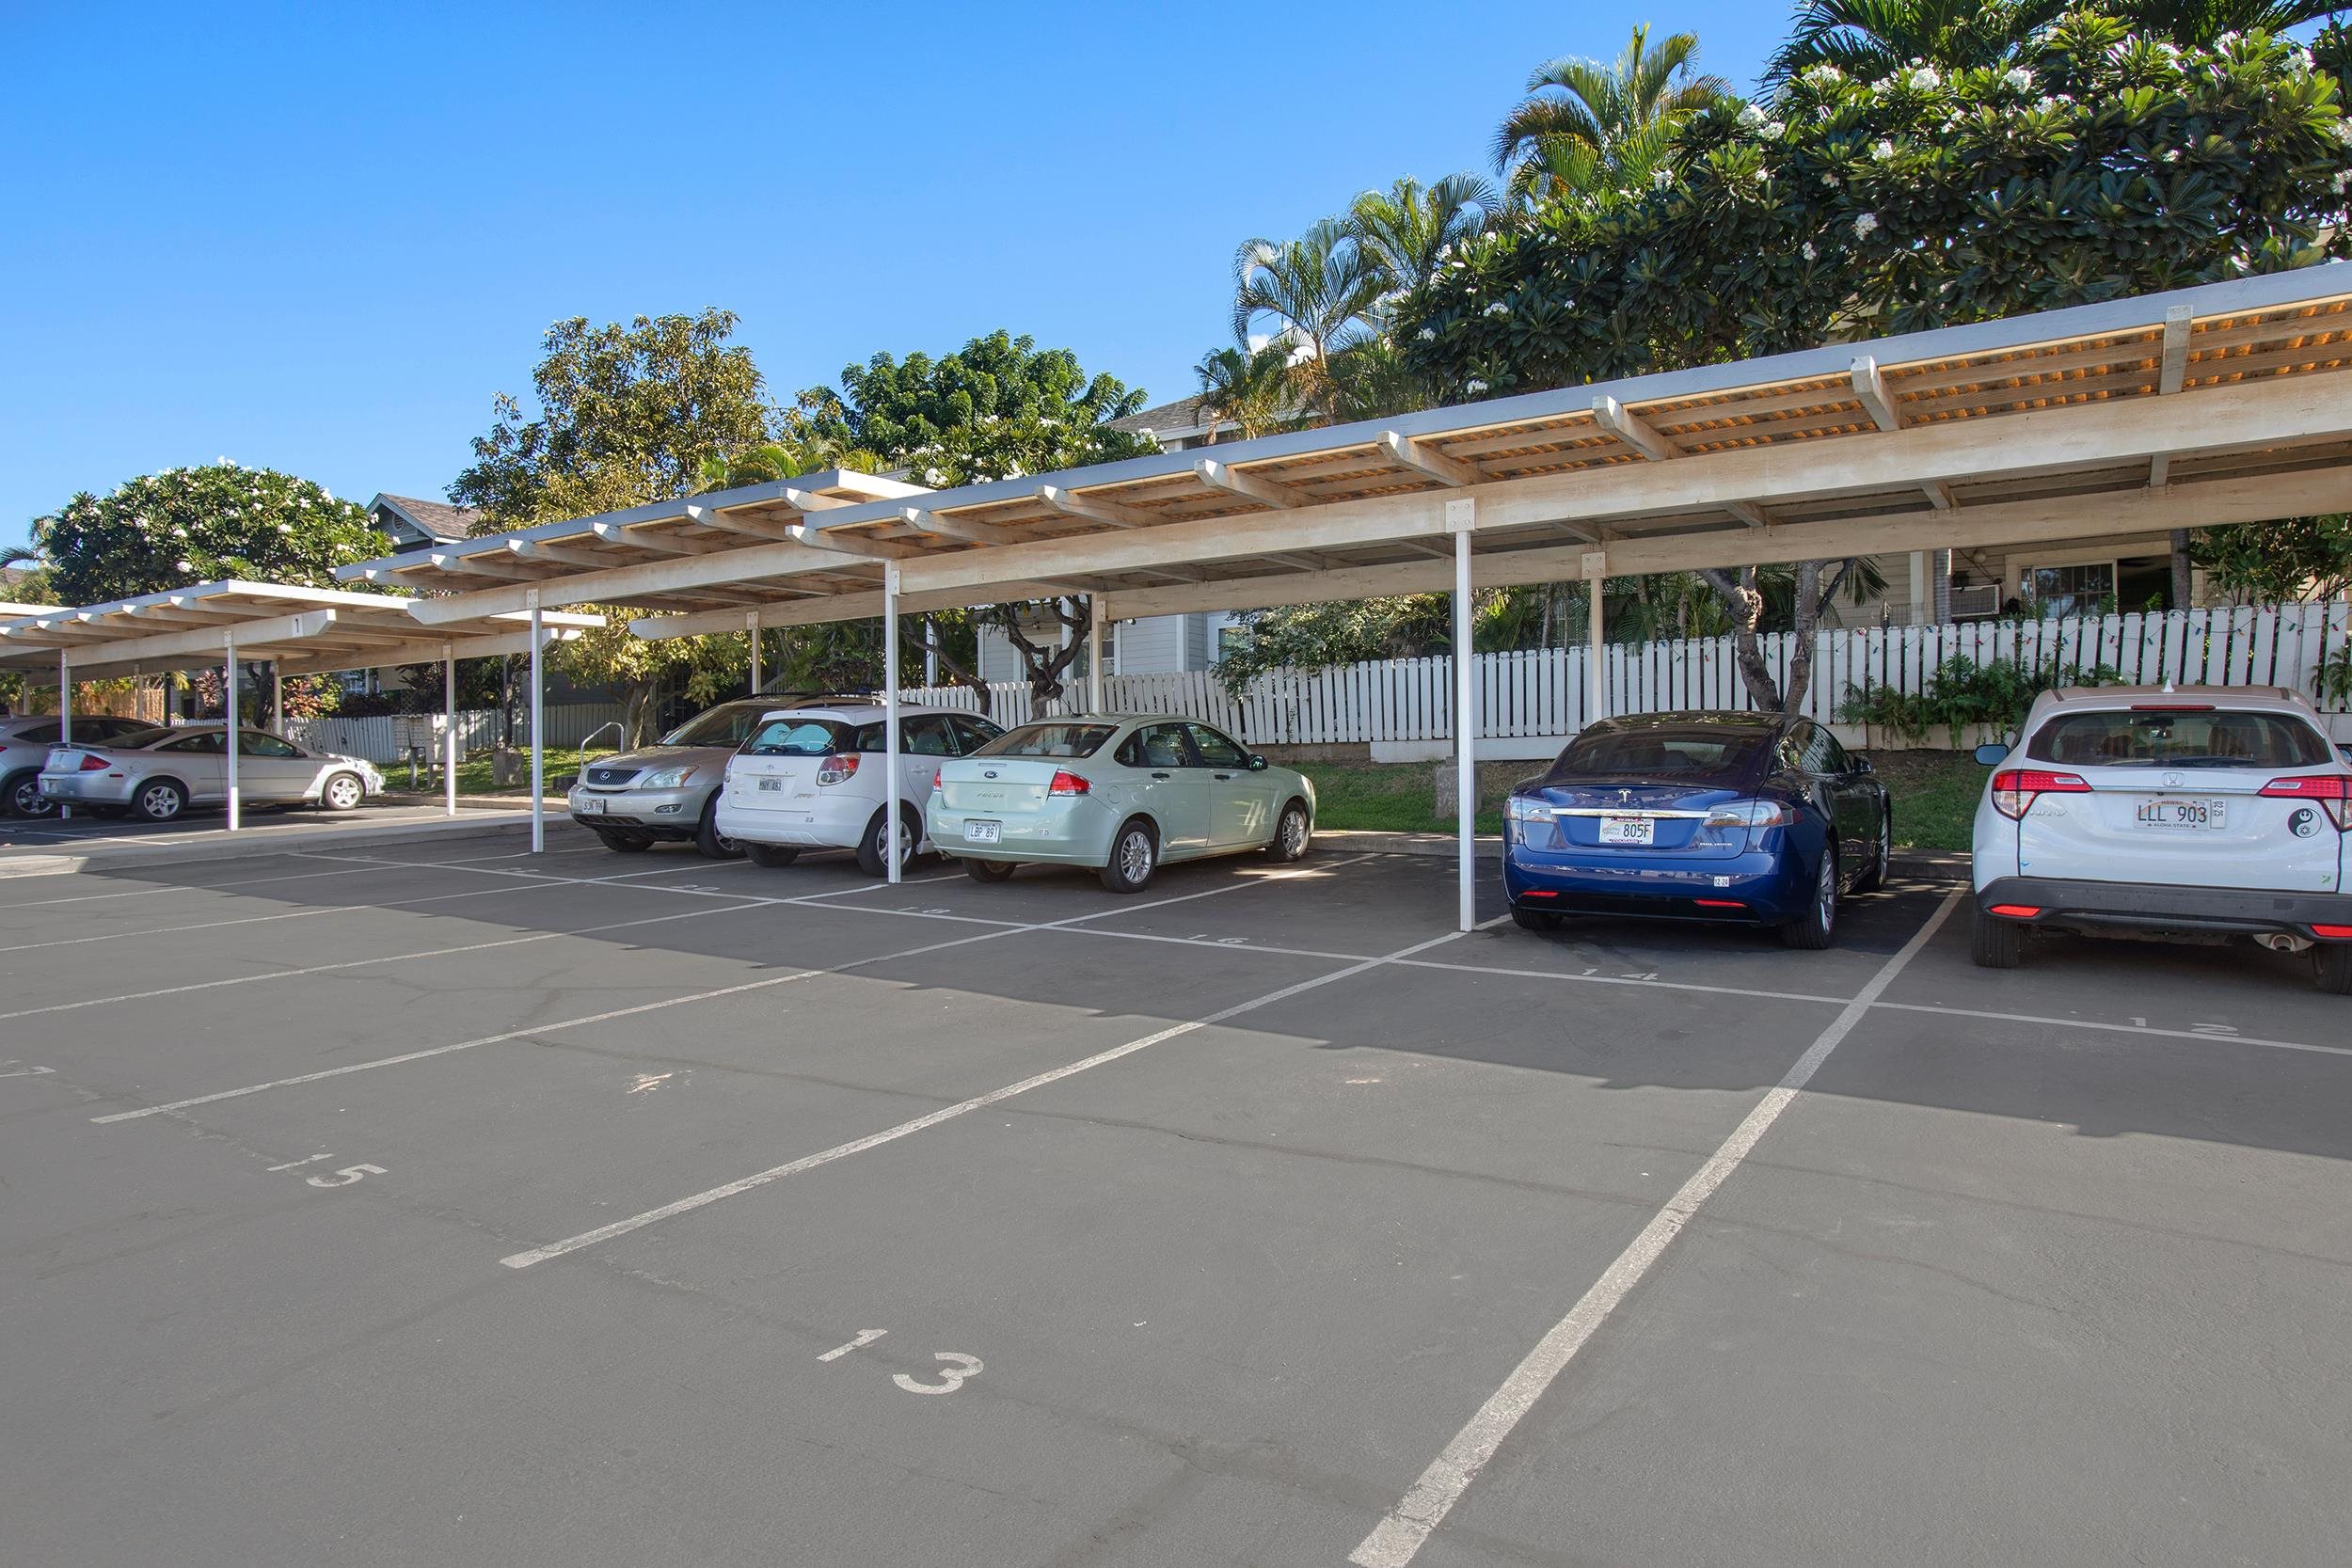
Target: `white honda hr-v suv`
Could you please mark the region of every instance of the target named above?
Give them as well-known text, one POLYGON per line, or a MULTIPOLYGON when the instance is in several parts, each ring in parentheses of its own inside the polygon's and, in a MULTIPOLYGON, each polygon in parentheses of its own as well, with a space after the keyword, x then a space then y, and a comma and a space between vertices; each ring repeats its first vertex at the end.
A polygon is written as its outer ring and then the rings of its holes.
POLYGON ((2018 747, 1979 747, 1978 759, 1994 768, 1974 819, 1974 961, 1988 968, 2017 965, 2028 932, 2038 927, 2201 942, 2245 936, 2278 951, 2312 951, 2321 989, 2352 995, 2352 763, 2327 736, 2318 712, 2296 692, 2280 688, 2069 688, 2042 694, 2029 709, 2018 747))

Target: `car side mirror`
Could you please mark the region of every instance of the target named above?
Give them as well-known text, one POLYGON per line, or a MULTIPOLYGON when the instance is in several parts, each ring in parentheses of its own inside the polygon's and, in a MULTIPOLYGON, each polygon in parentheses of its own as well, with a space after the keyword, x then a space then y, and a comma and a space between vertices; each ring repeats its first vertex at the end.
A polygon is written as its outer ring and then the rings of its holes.
POLYGON ((1873 765, 1866 755, 1855 753, 1850 755, 1850 772, 1858 775, 1867 775, 1873 774, 1875 770, 1873 765))
POLYGON ((2012 748, 2001 743, 1989 743, 1976 747, 1973 753, 1974 759, 1979 766, 1990 767, 1997 766, 2008 757, 2012 748))
POLYGON ((1264 771, 1269 765, 1266 758, 1261 754, 1253 753, 1248 756, 1247 767, 1251 771, 1264 771))

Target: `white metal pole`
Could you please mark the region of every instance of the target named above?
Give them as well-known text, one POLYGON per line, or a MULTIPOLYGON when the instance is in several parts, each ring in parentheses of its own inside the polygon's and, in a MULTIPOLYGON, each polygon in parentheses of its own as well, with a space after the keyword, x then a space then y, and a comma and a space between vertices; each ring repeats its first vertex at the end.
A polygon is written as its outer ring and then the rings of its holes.
POLYGON ((900 740, 898 641, 898 569, 895 562, 884 562, 882 655, 884 670, 884 811, 886 815, 885 858, 887 880, 894 884, 900 881, 900 847, 901 826, 898 800, 900 740))
POLYGON ((755 698, 762 691, 763 686, 761 635, 758 611, 752 610, 744 613, 749 645, 750 692, 755 698))
POLYGON ((59 745, 70 744, 72 714, 72 687, 69 655, 61 649, 58 655, 58 685, 59 745))
POLYGON ((544 752, 542 742, 544 701, 544 687, 542 662, 543 621, 539 592, 533 588, 527 593, 530 620, 530 716, 532 760, 532 853, 544 852, 545 824, 544 797, 544 752))
POLYGON ((1104 709, 1102 614, 1099 595, 1089 595, 1086 656, 1088 663, 1087 689, 1089 713, 1100 714, 1104 709))
POLYGON ((927 616, 924 623, 925 658, 925 684, 927 689, 936 689, 939 685, 937 650, 935 643, 935 627, 932 619, 927 616))
POLYGON ((281 736, 284 728, 284 699, 282 667, 281 661, 273 659, 271 663, 272 680, 272 731, 281 736))
POLYGON ((1589 724, 1606 716, 1604 657, 1605 556, 1603 552, 1586 552, 1582 558, 1590 598, 1588 621, 1588 700, 1585 722, 1589 724))
POLYGON ((224 705, 228 830, 232 832, 240 830, 239 753, 239 677, 232 632, 224 631, 225 700, 224 705))
POLYGON ((1453 650, 1455 685, 1454 705, 1457 804, 1457 880, 1459 929, 1469 931, 1475 926, 1474 838, 1478 800, 1473 747, 1479 721, 1473 695, 1475 663, 1471 629, 1472 590, 1470 545, 1475 523, 1474 501, 1465 499, 1446 502, 1446 524, 1454 535, 1454 569, 1453 614, 1453 650))
POLYGON ((453 644, 445 641, 443 645, 445 729, 443 746, 444 799, 445 816, 455 816, 457 809, 457 786, 456 774, 460 758, 457 721, 457 681, 453 644))

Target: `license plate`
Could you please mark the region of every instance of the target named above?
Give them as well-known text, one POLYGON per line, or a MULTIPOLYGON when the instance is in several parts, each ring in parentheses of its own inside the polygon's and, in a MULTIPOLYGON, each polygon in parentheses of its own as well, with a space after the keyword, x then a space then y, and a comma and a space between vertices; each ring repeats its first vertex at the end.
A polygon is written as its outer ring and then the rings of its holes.
POLYGON ((993 820, 967 820, 964 826, 964 839, 971 843, 993 844, 999 842, 1002 823, 993 820))
POLYGON ((782 792, 783 783, 781 778, 764 775, 756 780, 756 789, 760 792, 782 792))
POLYGON ((2219 799, 2151 799, 2140 801, 2137 808, 2137 825, 2145 828, 2217 831, 2226 829, 2227 800, 2219 799))
POLYGON ((1655 842, 1655 820, 1645 816, 1605 816, 1599 819, 1598 842, 1606 845, 1648 846, 1655 842))
POLYGON ((580 799, 576 809, 579 815, 605 815, 607 806, 606 801, 600 798, 585 796, 580 799))

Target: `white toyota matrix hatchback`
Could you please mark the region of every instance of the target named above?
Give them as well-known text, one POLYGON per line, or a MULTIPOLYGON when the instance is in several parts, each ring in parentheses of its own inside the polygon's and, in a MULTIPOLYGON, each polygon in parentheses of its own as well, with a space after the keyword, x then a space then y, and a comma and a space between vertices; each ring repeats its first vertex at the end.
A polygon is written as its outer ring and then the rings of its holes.
POLYGON ((2199 942, 2246 936, 2278 951, 2312 951, 2322 990, 2352 995, 2352 765, 2326 735, 2319 714, 2298 694, 2281 688, 2072 688, 2045 693, 2031 705, 2017 748, 1979 747, 1978 760, 1995 767, 1974 819, 1974 961, 1989 968, 2013 968, 2035 927, 2199 942))

